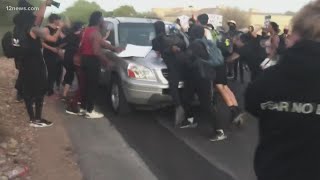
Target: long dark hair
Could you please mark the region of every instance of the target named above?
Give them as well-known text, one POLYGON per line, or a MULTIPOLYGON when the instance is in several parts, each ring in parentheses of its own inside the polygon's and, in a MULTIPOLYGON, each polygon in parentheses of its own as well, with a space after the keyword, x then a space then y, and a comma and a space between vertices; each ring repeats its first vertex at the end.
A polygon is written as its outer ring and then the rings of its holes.
POLYGON ((158 21, 154 23, 154 25, 156 36, 162 35, 166 34, 165 27, 165 25, 163 21, 158 21))
POLYGON ((269 23, 273 30, 277 33, 281 32, 280 31, 279 26, 278 24, 274 22, 271 22, 269 23))

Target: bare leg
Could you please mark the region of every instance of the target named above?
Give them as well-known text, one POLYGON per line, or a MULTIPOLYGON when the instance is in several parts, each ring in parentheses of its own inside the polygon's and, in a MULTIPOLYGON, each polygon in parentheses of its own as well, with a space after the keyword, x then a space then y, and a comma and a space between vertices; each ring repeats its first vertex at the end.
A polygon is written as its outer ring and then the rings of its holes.
POLYGON ((234 102, 232 98, 232 96, 231 98, 228 91, 225 87, 225 85, 219 84, 216 85, 216 86, 218 90, 218 91, 222 97, 224 101, 228 107, 234 106, 234 102))
POLYGON ((232 102, 232 106, 238 106, 238 103, 236 98, 234 94, 226 84, 224 87, 224 89, 228 95, 228 96, 232 102))

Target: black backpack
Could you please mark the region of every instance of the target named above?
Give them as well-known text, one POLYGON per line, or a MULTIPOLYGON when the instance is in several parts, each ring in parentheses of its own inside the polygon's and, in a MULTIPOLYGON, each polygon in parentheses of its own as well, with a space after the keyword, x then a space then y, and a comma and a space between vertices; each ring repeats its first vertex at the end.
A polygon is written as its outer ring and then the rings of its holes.
POLYGON ((15 56, 14 49, 15 49, 13 45, 13 36, 12 32, 9 31, 5 33, 1 41, 2 45, 3 52, 6 57, 9 58, 14 58, 15 56))
POLYGON ((19 26, 15 26, 12 32, 10 31, 6 32, 2 39, 2 46, 4 54, 7 58, 11 58, 20 57, 27 55, 30 51, 30 47, 27 35, 28 31, 27 32, 28 28, 27 27, 19 26))
POLYGON ((161 39, 160 41, 162 49, 161 50, 162 55, 164 55, 164 56, 172 54, 171 48, 172 46, 176 46, 180 48, 182 51, 186 50, 187 46, 186 39, 180 34, 170 34, 166 35, 162 35, 160 39, 161 39))

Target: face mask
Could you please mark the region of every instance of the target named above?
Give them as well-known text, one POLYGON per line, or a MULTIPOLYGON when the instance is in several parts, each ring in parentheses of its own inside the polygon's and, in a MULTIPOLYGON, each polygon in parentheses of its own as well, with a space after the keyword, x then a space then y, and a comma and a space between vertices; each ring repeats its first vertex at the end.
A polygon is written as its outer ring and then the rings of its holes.
POLYGON ((229 26, 230 30, 235 30, 237 28, 233 25, 231 25, 229 26))

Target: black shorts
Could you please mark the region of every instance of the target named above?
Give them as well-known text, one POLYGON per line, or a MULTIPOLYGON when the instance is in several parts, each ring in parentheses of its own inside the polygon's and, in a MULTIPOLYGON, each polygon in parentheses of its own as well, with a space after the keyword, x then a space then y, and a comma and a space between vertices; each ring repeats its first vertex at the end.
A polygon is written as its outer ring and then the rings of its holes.
POLYGON ((226 63, 225 65, 214 68, 216 69, 216 77, 215 84, 218 84, 227 85, 227 78, 226 67, 226 63))

